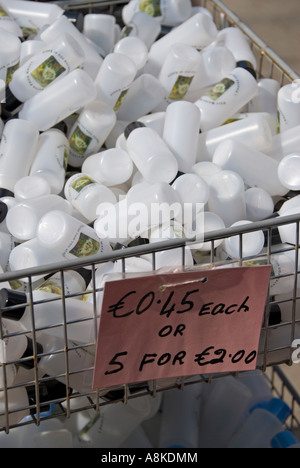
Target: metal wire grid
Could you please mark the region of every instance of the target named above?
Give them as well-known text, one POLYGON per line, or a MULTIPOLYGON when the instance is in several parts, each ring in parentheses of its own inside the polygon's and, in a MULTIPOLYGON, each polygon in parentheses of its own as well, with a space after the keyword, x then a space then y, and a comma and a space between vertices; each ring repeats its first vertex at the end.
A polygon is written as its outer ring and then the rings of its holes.
MULTIPOLYGON (((156 254, 165 250, 182 249, 182 266, 185 267, 185 248, 191 241, 179 239, 148 246, 130 248, 97 258, 67 262, 30 270, 2 275, 0 279, 0 288, 7 282, 27 278, 28 286, 28 306, 30 311, 31 323, 30 335, 33 343, 33 354, 18 360, 4 362, 1 369, 3 373, 2 404, 0 415, 2 430, 8 433, 11 428, 18 427, 21 423, 12 423, 16 415, 27 412, 29 419, 22 421, 22 425, 34 423, 39 425, 41 421, 58 415, 68 417, 77 412, 89 409, 99 410, 101 406, 121 401, 125 403, 130 399, 149 394, 155 396, 157 392, 166 390, 159 387, 159 382, 153 382, 143 387, 134 388, 124 385, 119 391, 110 394, 110 400, 103 400, 100 391, 71 392, 70 380, 74 374, 86 374, 92 372, 92 367, 85 368, 70 372, 69 353, 79 348, 92 349, 97 339, 97 324, 99 312, 96 305, 96 269, 105 262, 121 260, 122 270, 125 276, 127 258, 151 254, 153 271, 156 269, 156 254), (60 272, 62 287, 62 296, 51 301, 61 301, 62 320, 52 328, 61 328, 65 345, 54 352, 63 356, 65 366, 64 371, 58 375, 44 376, 39 375, 39 360, 48 353, 39 353, 37 335, 42 329, 38 330, 35 325, 36 307, 50 300, 35 302, 33 297, 34 285, 34 277, 38 275, 45 276, 60 272), (68 339, 68 328, 71 324, 66 318, 66 299, 90 293, 93 297, 93 316, 86 321, 93 321, 94 335, 90 343, 86 343, 82 346, 70 346, 68 339), (65 295, 64 288, 66 270, 91 267, 93 291, 80 291, 72 295, 65 295), (44 402, 41 391, 44 384, 49 384, 54 378, 63 381, 65 385, 63 395, 44 402), (8 386, 7 366, 14 364, 19 367, 30 362, 33 367, 28 376, 8 386), (25 406, 11 409, 9 394, 12 389, 30 389, 32 397, 25 406), (46 412, 55 405, 55 412, 46 412)), ((291 308, 291 320, 278 326, 289 326, 292 344, 295 338, 295 327, 300 321, 297 316, 298 286, 299 228, 300 216, 294 216, 286 218, 279 218, 243 227, 215 232, 205 236, 205 241, 211 243, 211 256, 209 260, 210 268, 215 265, 214 253, 215 241, 233 236, 240 236, 240 254, 238 265, 251 259, 242 257, 244 236, 248 233, 263 230, 267 240, 265 252, 260 258, 270 264, 272 254, 282 252, 272 242, 272 233, 281 225, 295 224, 297 235, 297 246, 290 246, 290 250, 295 250, 295 273, 291 275, 294 282, 293 292, 287 300, 291 308)), ((284 62, 243 23, 218 0, 204 0, 196 3, 206 7, 213 13, 216 23, 220 29, 227 26, 237 26, 246 34, 258 59, 260 76, 275 78, 283 84, 290 82, 298 77, 284 62)), ((258 367, 264 370, 270 365, 285 363, 291 364, 292 350, 291 346, 270 349, 268 337, 274 327, 269 325, 269 318, 272 305, 279 304, 270 297, 267 301, 265 317, 262 332, 263 340, 258 367), (280 352, 281 359, 273 358, 274 354, 280 352)), ((119 1, 56 2, 65 8, 82 9, 86 12, 93 11, 99 7, 108 9, 112 13, 127 1, 119 1)), ((0 316, 0 339, 5 340, 27 332, 14 333, 9 335, 5 334, 0 316)), ((191 383, 181 379, 169 388, 183 388, 191 383)), ((199 376, 199 382, 208 382, 213 377, 199 376)), ((281 275, 271 279, 283 278, 289 275, 281 275)), ((300 402, 296 391, 294 401, 300 402)), ((299 425, 299 419, 292 422, 299 425)), ((213 378, 223 377, 220 375, 213 378)))
MULTIPOLYGON (((182 249, 182 267, 185 267, 185 250, 187 246, 193 248, 193 243, 182 238, 157 244, 125 249, 98 258, 72 261, 59 265, 20 271, 17 275, 13 273, 7 273, 1 277, 0 287, 7 281, 26 279, 28 286, 28 306, 30 311, 31 323, 30 330, 23 331, 6 335, 1 326, 0 337, 3 340, 22 335, 30 336, 33 343, 33 353, 21 359, 6 362, 2 367, 4 384, 1 390, 4 402, 4 409, 0 415, 2 419, 3 428, 7 433, 10 428, 20 425, 11 423, 10 418, 14 415, 23 411, 31 415, 31 419, 21 424, 27 424, 34 421, 38 425, 43 418, 53 417, 46 415, 49 405, 60 405, 61 414, 67 417, 76 412, 91 408, 99 411, 101 405, 107 405, 117 401, 123 401, 150 393, 154 396, 158 392, 166 389, 162 389, 159 382, 153 382, 143 385, 130 387, 126 385, 110 394, 109 399, 103 399, 101 391, 71 392, 72 377, 81 374, 83 378, 94 370, 90 367, 70 371, 69 354, 77 349, 92 349, 95 345, 97 337, 97 322, 101 311, 97 310, 96 294, 103 289, 96 289, 96 270, 100 265, 110 261, 121 260, 123 273, 125 278, 126 263, 129 258, 152 254, 152 269, 156 270, 156 255, 164 250, 182 249), (68 327, 81 321, 67 321, 66 313, 67 299, 81 296, 90 293, 93 297, 93 317, 84 320, 90 322, 95 333, 90 342, 80 346, 70 345, 68 338, 68 327), (63 372, 56 375, 46 376, 41 376, 39 370, 39 363, 42 357, 48 356, 50 352, 40 352, 38 346, 38 334, 53 328, 59 328, 63 337, 64 345, 53 353, 62 355, 65 363, 63 372), (37 276, 44 276, 60 271, 62 287, 62 296, 40 301, 34 301, 34 284, 33 279, 37 276), (91 267, 93 289, 89 291, 79 291, 75 294, 68 295, 64 291, 65 272, 80 267, 91 267), (56 301, 61 302, 62 317, 61 322, 51 326, 38 329, 35 325, 35 320, 38 313, 37 307, 43 304, 49 304, 56 301), (30 389, 32 397, 29 404, 24 407, 11 410, 9 394, 11 390, 19 388, 30 389), (27 363, 32 365, 32 370, 20 381, 9 386, 7 382, 6 368, 10 365, 23 366, 27 363), (55 399, 44 401, 41 397, 41 389, 54 380, 62 381, 65 385, 61 394, 55 399), (81 403, 74 408, 74 401, 82 397, 86 397, 83 404, 81 403)), ((270 263, 271 257, 274 253, 285 251, 272 245, 273 231, 282 225, 296 225, 297 237, 297 246, 290 246, 290 250, 295 250, 296 256, 299 248, 299 228, 300 220, 298 216, 293 216, 244 226, 211 233, 205 236, 205 242, 211 242, 211 256, 208 267, 212 269, 215 265, 214 251, 215 241, 233 236, 239 236, 240 242, 240 256, 238 260, 239 266, 253 259, 242 255, 244 236, 249 233, 264 230, 266 237, 266 251, 258 257, 266 263, 270 263)), ((267 300, 263 332, 262 350, 259 356, 259 368, 265 370, 270 364, 291 363, 292 349, 290 343, 286 347, 270 349, 268 342, 268 335, 275 327, 269 325, 269 318, 271 307, 275 302, 271 298, 267 300), (283 353, 283 357, 272 363, 272 353, 283 353)), ((294 274, 276 276, 271 279, 280 279, 290 276, 294 284, 294 289, 289 299, 292 310, 292 320, 278 326, 289 326, 291 337, 291 344, 295 338, 295 326, 300 320, 296 314, 296 307, 298 298, 298 268, 296 265, 294 274)), ((182 387, 189 382, 181 379, 167 388, 182 387)), ((199 381, 208 381, 210 377, 204 376, 199 376, 199 381)), ((19 306, 2 309, 2 313, 15 309, 19 306)))

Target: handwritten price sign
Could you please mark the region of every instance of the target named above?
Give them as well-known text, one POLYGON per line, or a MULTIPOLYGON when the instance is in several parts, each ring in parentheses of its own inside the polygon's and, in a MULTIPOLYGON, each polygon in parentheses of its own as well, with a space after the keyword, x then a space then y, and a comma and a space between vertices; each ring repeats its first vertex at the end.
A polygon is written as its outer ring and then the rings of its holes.
POLYGON ((268 265, 248 268, 240 268, 149 276, 106 283, 105 289, 97 347, 94 378, 94 388, 102 388, 144 381, 191 375, 252 370, 256 369, 257 353, 271 270, 268 265))

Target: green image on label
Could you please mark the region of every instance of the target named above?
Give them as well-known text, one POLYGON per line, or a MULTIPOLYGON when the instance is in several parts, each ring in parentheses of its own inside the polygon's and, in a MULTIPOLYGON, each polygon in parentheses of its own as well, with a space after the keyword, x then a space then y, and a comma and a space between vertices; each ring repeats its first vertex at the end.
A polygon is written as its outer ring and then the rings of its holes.
POLYGON ((93 180, 86 176, 83 176, 76 180, 71 184, 71 186, 75 191, 79 193, 87 186, 95 183, 93 180))
POLYGON ((64 152, 63 167, 65 171, 67 170, 69 157, 69 151, 66 147, 64 150, 64 152))
POLYGON ((225 78, 220 82, 216 84, 213 88, 204 95, 208 97, 214 101, 216 101, 223 96, 225 92, 229 90, 235 83, 234 81, 228 78, 225 78))
POLYGON ((2 6, 0 6, 0 17, 7 17, 9 16, 7 12, 6 12, 2 6))
POLYGON ((168 97, 169 100, 183 100, 185 97, 189 89, 191 84, 194 77, 195 76, 189 77, 187 77, 180 75, 177 79, 175 84, 169 96, 168 97))
POLYGON ((126 37, 130 36, 131 32, 133 31, 133 27, 129 25, 128 25, 126 26, 125 26, 122 32, 119 40, 120 40, 126 37))
POLYGON ((12 66, 8 68, 7 67, 6 80, 6 84, 9 84, 11 81, 14 73, 19 67, 19 61, 18 63, 13 66, 12 66))
POLYGON ((122 91, 115 105, 113 110, 116 112, 119 109, 123 102, 128 92, 128 89, 127 89, 123 91, 122 91))
POLYGON ((161 5, 161 1, 159 0, 146 0, 140 2, 140 11, 143 12, 147 13, 149 15, 154 17, 158 17, 162 16, 161 5))
POLYGON ((54 294, 59 295, 63 294, 62 293, 62 286, 55 283, 56 282, 51 281, 47 281, 41 285, 38 289, 38 290, 54 294))
POLYGON ((30 36, 36 36, 38 33, 38 29, 26 27, 22 27, 21 25, 21 29, 23 33, 24 38, 28 38, 30 36))
POLYGON ((94 239, 82 233, 80 234, 79 240, 75 247, 70 251, 70 254, 73 255, 78 258, 94 255, 99 251, 100 247, 100 243, 94 239))
POLYGON ((83 156, 86 152, 90 143, 91 143, 92 139, 92 138, 87 135, 83 132, 82 131, 79 126, 77 126, 69 140, 71 149, 78 154, 83 156))
POLYGON ((34 70, 31 73, 32 78, 42 87, 45 88, 61 75, 61 74, 65 72, 66 70, 56 59, 54 56, 51 56, 41 64, 34 70))

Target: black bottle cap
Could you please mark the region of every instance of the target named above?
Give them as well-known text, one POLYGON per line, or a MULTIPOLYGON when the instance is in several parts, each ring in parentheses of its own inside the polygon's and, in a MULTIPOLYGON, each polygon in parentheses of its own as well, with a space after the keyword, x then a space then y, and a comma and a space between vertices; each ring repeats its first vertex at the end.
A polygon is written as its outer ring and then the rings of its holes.
POLYGON ((145 238, 138 237, 140 238, 135 239, 128 244, 129 249, 130 248, 133 247, 137 247, 143 245, 148 245, 150 243, 149 239, 145 238))
POLYGON ((126 139, 126 141, 133 130, 140 128, 146 128, 146 124, 145 126, 142 122, 132 122, 126 127, 124 133, 126 139))
POLYGON ((8 207, 5 203, 0 201, 0 223, 2 223, 5 219, 7 215, 8 211, 8 207))
POLYGON ((87 287, 91 281, 92 277, 92 270, 88 270, 84 268, 80 268, 75 270, 78 274, 79 273, 84 280, 86 284, 87 287))
POLYGON ((242 68, 249 72, 256 80, 257 78, 257 74, 253 66, 250 62, 246 61, 238 61, 236 65, 237 68, 242 68))
POLYGON ((176 176, 172 182, 170 182, 170 185, 172 185, 177 179, 183 175, 184 175, 186 174, 180 171, 179 170, 176 176))
POLYGON ((4 188, 0 188, 0 198, 7 197, 14 197, 14 193, 13 192, 9 190, 4 188))
MULTIPOLYGON (((55 379, 49 379, 39 383, 39 402, 43 407, 43 411, 45 408, 45 404, 50 404, 55 401, 65 399, 72 394, 72 390, 67 388, 64 384, 55 379)), ((27 386, 26 389, 30 406, 35 406, 37 402, 36 399, 36 386, 27 386)), ((43 378, 44 380, 50 376, 44 375, 43 378)), ((36 410, 34 407, 32 411, 33 415, 36 410)))
POLYGON ((23 105, 23 103, 17 99, 11 91, 9 87, 7 87, 6 90, 6 95, 5 102, 3 105, 6 111, 12 113, 22 105, 23 105))
POLYGON ((281 310, 278 304, 272 304, 271 307, 269 318, 269 326, 275 326, 280 324, 282 320, 281 311, 281 310))
POLYGON ((83 31, 84 23, 84 16, 82 12, 78 12, 73 10, 69 10, 64 12, 64 16, 66 16, 73 25, 81 32, 83 31))
MULTIPOLYGON (((28 344, 26 349, 21 359, 23 359, 31 357, 33 359, 18 362, 18 365, 26 369, 33 369, 35 366, 35 361, 33 357, 34 355, 34 350, 33 341, 28 337, 26 337, 27 339, 28 344)), ((37 355, 39 355, 43 353, 43 348, 41 344, 37 343, 37 355)), ((40 359, 39 357, 38 362, 40 359)))
POLYGON ((9 319, 15 321, 20 321, 26 309, 27 297, 25 293, 6 289, 2 289, 0 292, 0 308, 3 318, 9 319), (12 307, 17 307, 6 311, 5 309, 12 307))

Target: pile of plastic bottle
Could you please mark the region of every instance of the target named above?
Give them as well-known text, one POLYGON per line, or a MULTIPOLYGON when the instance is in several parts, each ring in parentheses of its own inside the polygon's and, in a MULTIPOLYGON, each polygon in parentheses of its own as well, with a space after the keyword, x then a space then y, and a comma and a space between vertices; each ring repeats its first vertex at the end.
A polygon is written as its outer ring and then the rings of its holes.
MULTIPOLYGON (((204 233, 241 226, 273 217, 300 214, 300 116, 299 83, 282 86, 275 79, 259 79, 256 74, 257 61, 246 38, 240 30, 232 27, 219 31, 209 10, 192 6, 191 0, 142 1, 132 0, 121 9, 119 21, 112 14, 72 14, 53 4, 21 0, 0 0, 0 91, 2 100, 0 126, 0 271, 4 273, 86 258, 135 245, 182 237, 194 237, 198 242, 185 248, 185 266, 192 266, 211 257, 212 244, 201 242, 204 233), (163 206, 172 207, 160 220, 157 211, 163 206), (137 218, 141 203, 147 215, 137 218)), ((130 401, 128 406, 116 405, 104 407, 102 415, 80 414, 66 423, 57 420, 47 423, 57 444, 61 430, 72 446, 76 435, 78 444, 92 446, 115 443, 120 447, 134 431, 134 439, 154 444, 133 415, 146 412, 148 420, 161 415, 161 446, 241 446, 247 442, 251 444, 280 445, 287 410, 277 400, 257 409, 243 381, 225 378, 203 390, 203 385, 170 394, 162 400, 147 397, 130 401), (176 425, 171 419, 180 407, 183 411, 182 422, 176 425), (98 426, 105 414, 103 442, 98 441, 98 426), (266 429, 275 416, 279 420, 274 434, 266 429), (183 403, 194 397, 193 417, 183 403), (109 421, 122 420, 124 411, 124 434, 121 422, 112 428, 109 421), (166 429, 168 425, 181 427, 178 435, 166 429), (199 430, 188 431, 199 408, 195 425, 199 430), (265 437, 258 441, 257 425, 265 437), (93 430, 83 430, 94 419, 93 430), (239 411, 235 392, 239 394, 241 406, 239 411), (169 433, 174 435, 174 440, 163 439, 169 433), (232 405, 225 403, 225 397, 232 398, 232 405), (188 436, 182 440, 184 424, 188 436)), ((62 328, 50 328, 61 321, 62 313, 59 297, 64 286, 67 297, 65 311, 68 320, 81 321, 68 326, 70 370, 74 372, 69 381, 73 391, 83 392, 90 388, 92 371, 83 377, 76 371, 93 366, 94 348, 85 349, 94 326, 94 295, 78 294, 94 288, 89 269, 79 269, 65 272, 62 286, 60 273, 47 279, 42 275, 33 278, 34 301, 50 301, 39 306, 35 326, 43 331, 37 334, 40 378, 47 374, 42 391, 48 398, 65 393, 65 357, 55 352, 66 347, 62 328), (49 378, 61 374, 60 380, 49 378)), ((5 348, 5 372, 0 375, 1 387, 18 385, 8 391, 12 425, 28 417, 27 406, 34 396, 18 384, 29 381, 36 363, 29 361, 32 354, 32 319, 28 299, 28 278, 1 285, 0 300, 5 348)), ((270 256, 276 280, 271 281, 271 293, 280 303, 280 322, 292 322, 289 299, 295 283, 297 233, 295 226, 279 227, 278 249, 286 251, 270 256)), ((232 237, 214 243, 216 260, 235 262, 241 255, 239 238, 232 237)), ((242 257, 263 257, 267 251, 264 233, 259 231, 244 236, 242 257)), ((182 250, 176 250, 157 253, 155 269, 182 266, 182 250)), ((120 262, 109 262, 96 269, 96 287, 101 289, 107 279, 123 270, 120 262)), ((153 271, 152 259, 151 255, 126 261, 126 273, 153 271)), ((290 326, 270 331, 269 342, 279 349, 290 346, 290 326)), ((5 426, 6 396, 0 392, 0 425, 5 426)), ((44 443, 42 432, 34 428, 30 435, 37 445, 44 443)), ((16 439, 25 441, 28 434, 18 429, 16 439)), ((102 292, 95 297, 101 310, 102 292)), ((279 350, 278 359, 285 359, 279 350)))
POLYGON ((264 375, 258 371, 253 373, 241 374, 239 378, 225 377, 215 380, 211 384, 203 383, 194 383, 183 390, 171 390, 155 396, 143 396, 130 400, 127 405, 120 403, 103 407, 99 413, 90 410, 73 414, 69 420, 64 417, 42 421, 40 428, 33 425, 13 429, 8 436, 4 434, 0 435, 0 447, 69 448, 154 449, 152 448, 169 449, 230 448, 300 448, 300 444, 296 437, 285 426, 291 414, 289 406, 280 399, 274 398, 264 375))

